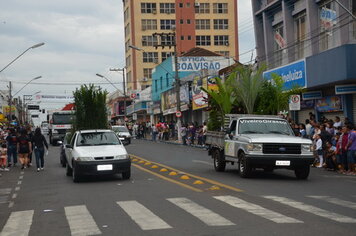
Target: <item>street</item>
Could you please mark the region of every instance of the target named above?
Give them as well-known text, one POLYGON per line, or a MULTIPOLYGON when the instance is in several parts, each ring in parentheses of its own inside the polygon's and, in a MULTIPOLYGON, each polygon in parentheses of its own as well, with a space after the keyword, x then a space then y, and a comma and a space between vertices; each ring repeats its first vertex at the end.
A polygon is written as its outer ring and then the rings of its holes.
POLYGON ((126 147, 132 158, 132 174, 130 180, 122 180, 121 175, 106 177, 88 177, 79 183, 73 183, 72 178, 65 176, 65 169, 59 165, 59 147, 50 147, 49 155, 45 157, 45 171, 36 173, 34 166, 23 171, 18 167, 12 168, 10 172, 2 172, 0 179, 0 235, 159 235, 315 235, 356 235, 356 177, 342 175, 321 169, 312 169, 308 181, 296 180, 294 172, 285 170, 275 170, 272 174, 257 170, 251 179, 243 179, 239 177, 236 166, 228 165, 225 172, 215 172, 211 158, 204 149, 142 140, 133 140, 132 144, 126 147))

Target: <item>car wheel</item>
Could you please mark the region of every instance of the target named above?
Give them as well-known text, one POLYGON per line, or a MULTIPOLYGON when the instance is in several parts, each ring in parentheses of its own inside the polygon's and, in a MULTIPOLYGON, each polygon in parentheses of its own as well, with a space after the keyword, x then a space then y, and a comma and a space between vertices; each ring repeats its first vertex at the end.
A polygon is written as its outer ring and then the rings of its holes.
POLYGON ((122 173, 122 178, 126 180, 129 179, 130 179, 131 174, 131 170, 127 171, 122 173))
POLYGON ((310 166, 305 166, 303 167, 302 167, 295 169, 295 174, 297 179, 307 179, 309 175, 310 171, 310 166))
POLYGON ((239 156, 239 171, 240 175, 242 178, 246 178, 250 177, 252 170, 251 166, 249 165, 247 160, 246 157, 245 153, 241 152, 239 156))
POLYGON ((224 158, 220 150, 216 149, 213 153, 214 165, 214 167, 217 172, 221 172, 225 171, 226 165, 225 159, 224 158))
POLYGON ((73 163, 72 174, 72 178, 74 183, 78 183, 80 181, 80 177, 78 173, 77 172, 75 165, 73 163))
POLYGON ((72 169, 69 165, 68 163, 66 166, 66 176, 72 176, 73 172, 72 173, 72 169))
POLYGON ((62 159, 61 164, 64 169, 66 167, 66 163, 65 160, 63 160, 62 159))

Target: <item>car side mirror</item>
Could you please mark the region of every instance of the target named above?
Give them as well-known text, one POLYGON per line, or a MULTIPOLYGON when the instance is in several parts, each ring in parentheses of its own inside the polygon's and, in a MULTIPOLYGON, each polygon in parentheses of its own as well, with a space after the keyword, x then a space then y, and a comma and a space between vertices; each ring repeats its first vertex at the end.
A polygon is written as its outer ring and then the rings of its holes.
POLYGON ((73 148, 72 145, 68 144, 66 144, 65 147, 71 149, 73 148))

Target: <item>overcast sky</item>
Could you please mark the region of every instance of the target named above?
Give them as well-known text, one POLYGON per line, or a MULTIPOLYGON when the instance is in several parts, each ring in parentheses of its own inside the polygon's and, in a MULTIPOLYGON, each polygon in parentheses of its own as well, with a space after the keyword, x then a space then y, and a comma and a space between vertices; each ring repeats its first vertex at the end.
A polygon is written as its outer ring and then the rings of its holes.
MULTIPOLYGON (((30 50, 0 74, 0 90, 5 90, 10 80, 13 84, 13 95, 30 80, 38 76, 43 78, 34 81, 23 89, 17 96, 35 93, 39 91, 43 94, 71 95, 73 91, 82 83, 94 83, 102 87, 110 92, 114 91, 114 87, 101 78, 94 75, 100 73, 116 83, 118 87, 122 88, 122 75, 117 72, 109 72, 109 68, 116 67, 122 68, 125 64, 124 45, 124 36, 122 0, 2 0, 0 11, 0 70, 16 57, 28 48, 38 43, 45 42, 44 46, 30 50)), ((250 50, 255 47, 252 19, 251 0, 239 0, 240 54, 250 50)), ((251 51, 241 56, 241 62, 248 62, 251 57, 251 51)))

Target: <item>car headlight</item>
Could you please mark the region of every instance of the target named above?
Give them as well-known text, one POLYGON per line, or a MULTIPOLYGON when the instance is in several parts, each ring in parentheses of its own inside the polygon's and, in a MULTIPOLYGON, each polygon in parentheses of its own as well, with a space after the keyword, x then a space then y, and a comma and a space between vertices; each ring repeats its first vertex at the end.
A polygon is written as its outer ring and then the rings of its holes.
POLYGON ((94 159, 91 157, 79 157, 75 160, 78 161, 91 161, 94 159))
POLYGON ((247 150, 250 151, 262 151, 262 144, 255 144, 251 143, 247 145, 247 150))
POLYGON ((129 155, 127 154, 124 154, 120 155, 114 156, 114 159, 129 159, 129 155))
POLYGON ((301 147, 302 151, 309 152, 313 152, 313 145, 309 144, 302 144, 301 147))

